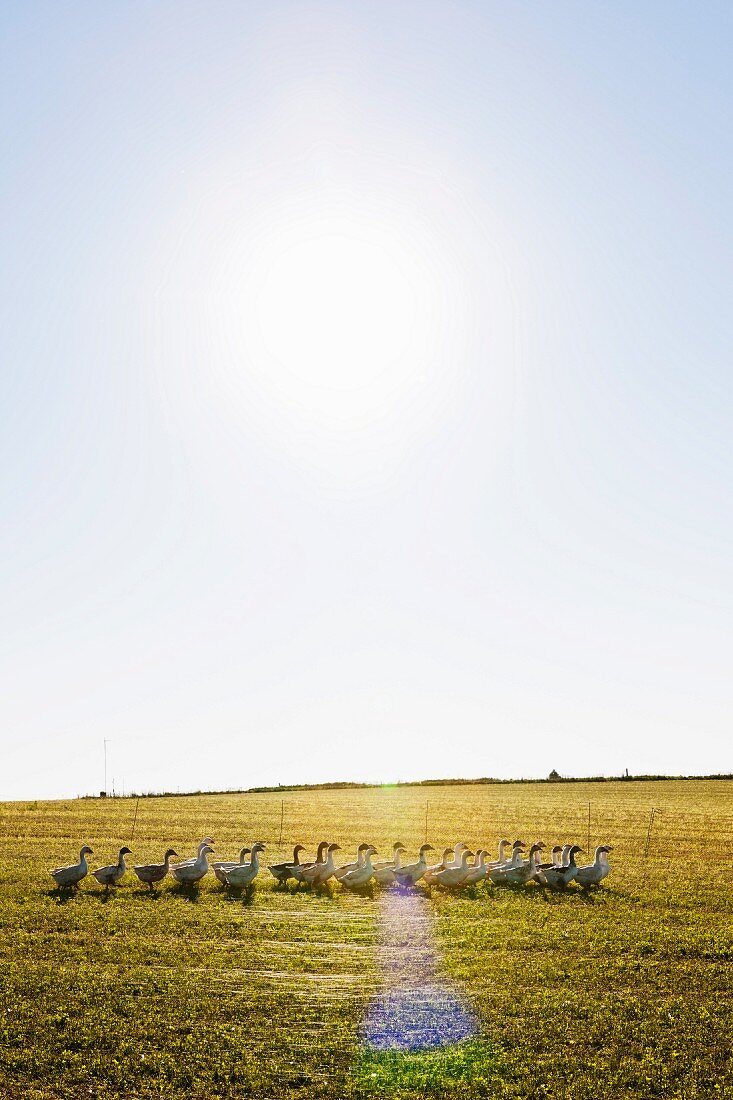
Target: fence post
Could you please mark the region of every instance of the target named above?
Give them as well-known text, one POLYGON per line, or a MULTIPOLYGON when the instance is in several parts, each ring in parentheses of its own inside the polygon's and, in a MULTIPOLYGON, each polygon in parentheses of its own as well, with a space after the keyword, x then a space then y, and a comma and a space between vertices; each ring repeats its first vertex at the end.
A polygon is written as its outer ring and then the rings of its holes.
POLYGON ((650 843, 651 832, 654 821, 656 815, 661 815, 662 811, 654 806, 651 810, 647 832, 644 853, 645 859, 648 855, 650 843))
POLYGON ((132 843, 134 836, 135 829, 138 812, 140 798, 138 796, 136 803, 134 818, 132 828, 130 842, 132 843))
POLYGON ((284 812, 284 799, 281 803, 281 812, 280 829, 279 844, 282 845, 283 834, 284 812))
POLYGON ((426 802, 425 819, 425 839, 424 843, 428 843, 428 820, 429 802, 426 802))

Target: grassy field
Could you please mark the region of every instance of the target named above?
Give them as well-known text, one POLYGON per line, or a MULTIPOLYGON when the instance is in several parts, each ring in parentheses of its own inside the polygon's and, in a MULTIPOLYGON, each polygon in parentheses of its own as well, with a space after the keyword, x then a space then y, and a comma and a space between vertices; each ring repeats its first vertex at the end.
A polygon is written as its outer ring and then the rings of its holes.
POLYGON ((731 846, 733 839, 733 781, 666 782, 571 785, 465 786, 285 793, 283 841, 279 845, 281 798, 270 794, 141 799, 132 843, 134 800, 4 804, 0 808, 2 851, 0 903, 0 1096, 13 1100, 58 1097, 403 1097, 680 1098, 733 1097, 731 968, 733 961, 731 846), (294 841, 337 840, 349 854, 365 838, 385 852, 398 839, 415 851, 426 835, 438 849, 459 839, 494 849, 499 837, 587 842, 590 800, 590 842, 614 844, 612 875, 600 893, 547 897, 536 887, 519 890, 480 887, 467 896, 425 891, 422 905, 433 926, 436 974, 476 1020, 476 1033, 464 1042, 428 1054, 371 1051, 362 1039, 363 1022, 400 952, 409 960, 414 930, 409 918, 389 923, 391 941, 385 941, 385 897, 347 895, 339 887, 322 895, 283 893, 263 874, 250 904, 230 898, 211 875, 190 897, 167 883, 157 896, 146 896, 133 877, 108 899, 89 876, 76 897, 55 895, 47 868, 73 861, 83 840, 94 847, 93 866, 112 861, 120 844, 129 843, 136 863, 160 858, 167 844, 189 854, 205 833, 215 837, 216 857, 234 857, 241 844, 263 838, 269 859, 289 852, 294 841), (646 858, 644 844, 651 806, 660 808, 646 858))

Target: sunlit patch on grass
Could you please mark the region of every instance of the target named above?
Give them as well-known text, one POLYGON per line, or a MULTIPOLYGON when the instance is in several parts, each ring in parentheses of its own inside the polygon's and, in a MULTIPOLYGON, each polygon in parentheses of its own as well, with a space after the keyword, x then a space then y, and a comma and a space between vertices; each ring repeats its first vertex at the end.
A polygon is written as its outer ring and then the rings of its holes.
POLYGON ((474 1017, 453 993, 438 984, 424 984, 416 988, 406 987, 389 990, 379 996, 369 1007, 363 1026, 362 1033, 365 1043, 374 1050, 399 1050, 408 1051, 427 1050, 460 1042, 473 1036, 477 1030, 474 1017))
POLYGON ((495 1081, 501 1074, 501 1058, 485 1041, 473 1040, 458 1045, 444 1046, 434 1050, 414 1052, 363 1050, 354 1069, 360 1094, 380 1096, 406 1095, 427 1096, 461 1095, 463 1085, 471 1086, 473 1096, 481 1081, 495 1081))
POLYGON ((368 1007, 361 1028, 361 1036, 365 1045, 373 1051, 419 1051, 454 1045, 477 1035, 477 1023, 473 1014, 463 999, 438 977, 432 913, 426 898, 418 894, 393 891, 382 895, 380 902, 380 933, 379 964, 383 980, 383 989, 368 1007))

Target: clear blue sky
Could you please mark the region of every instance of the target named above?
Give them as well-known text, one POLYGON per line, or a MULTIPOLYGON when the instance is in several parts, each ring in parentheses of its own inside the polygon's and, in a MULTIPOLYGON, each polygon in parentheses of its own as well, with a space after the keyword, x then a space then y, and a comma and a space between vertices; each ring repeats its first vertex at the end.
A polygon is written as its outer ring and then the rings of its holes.
POLYGON ((29 3, 2 6, 2 179, 0 460, 2 665, 0 798, 67 795, 101 788, 103 738, 117 789, 222 787, 293 781, 567 773, 731 771, 731 669, 731 22, 730 4, 589 3, 29 3))

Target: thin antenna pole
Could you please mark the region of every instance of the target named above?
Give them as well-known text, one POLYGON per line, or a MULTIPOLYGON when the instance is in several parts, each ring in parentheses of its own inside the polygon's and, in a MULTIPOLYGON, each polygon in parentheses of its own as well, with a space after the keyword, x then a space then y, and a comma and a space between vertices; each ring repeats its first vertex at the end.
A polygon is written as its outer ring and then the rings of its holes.
POLYGON ((589 800, 588 807, 588 816, 587 847, 587 851, 590 852, 591 846, 591 803, 589 800))
POLYGON ((107 748, 108 740, 103 738, 104 754, 104 787, 105 795, 107 792, 107 748))
POLYGON ((280 829, 279 844, 282 844, 283 835, 284 813, 284 799, 281 803, 281 812, 280 829))
POLYGON ((429 802, 426 802, 425 817, 425 843, 429 842, 428 841, 428 820, 429 806, 429 802))
POLYGON ((130 839, 130 842, 132 842, 134 838, 134 835, 140 800, 138 796, 136 803, 135 812, 132 828, 130 839))

